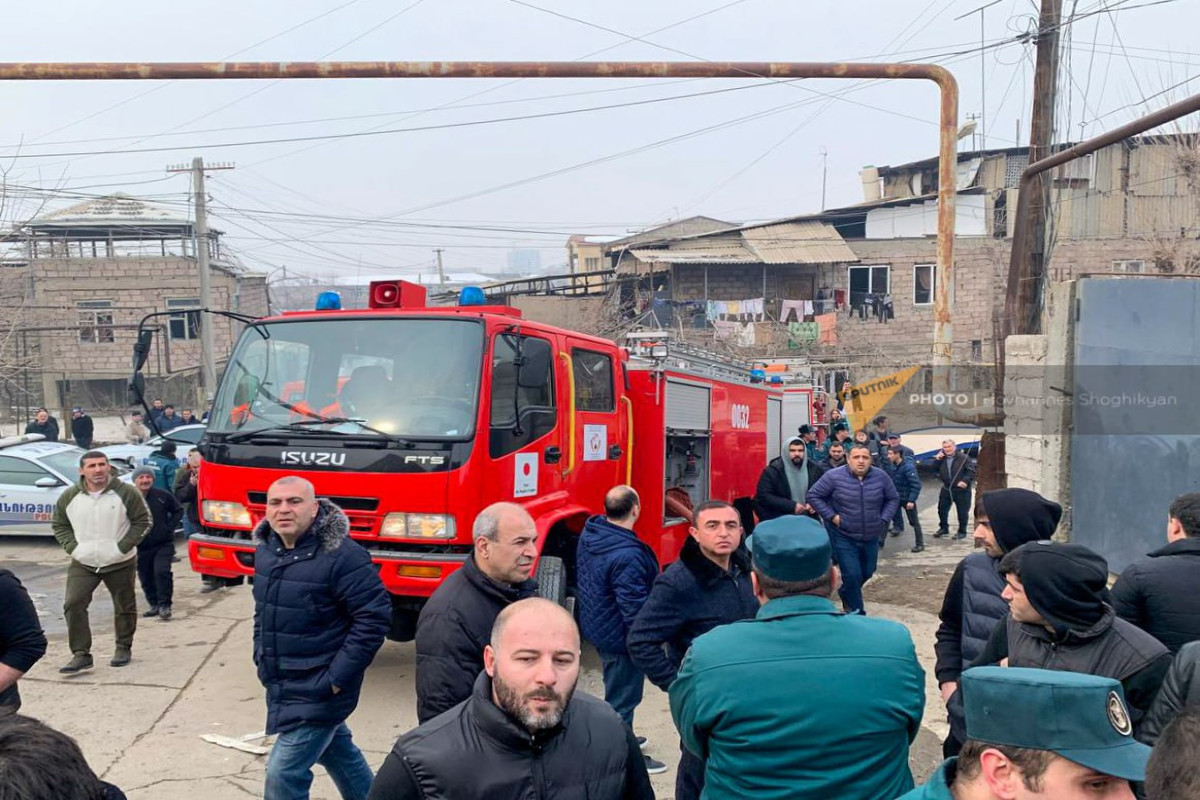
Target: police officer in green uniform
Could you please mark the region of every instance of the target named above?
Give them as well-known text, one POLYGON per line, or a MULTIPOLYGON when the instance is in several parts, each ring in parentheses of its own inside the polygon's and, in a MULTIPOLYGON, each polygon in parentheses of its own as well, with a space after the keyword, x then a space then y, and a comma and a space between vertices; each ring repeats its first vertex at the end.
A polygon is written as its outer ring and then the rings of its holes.
POLYGON ((746 543, 752 555, 752 582, 760 608, 755 618, 720 626, 695 640, 669 692, 671 710, 685 748, 706 762, 704 799, 854 798, 858 800, 892 800, 914 786, 908 763, 909 746, 917 734, 924 707, 924 676, 907 629, 896 622, 841 613, 830 599, 837 590, 838 572, 831 564, 831 544, 822 523, 809 517, 789 515, 760 523, 746 543))
POLYGON ((1133 739, 1132 725, 1120 683, 1113 679, 1079 673, 1022 668, 978 667, 963 672, 961 679, 968 739, 958 757, 943 762, 928 783, 903 796, 900 800, 1031 800, 1038 797, 1060 800, 1134 800, 1130 782, 1143 780, 1151 749, 1133 739))

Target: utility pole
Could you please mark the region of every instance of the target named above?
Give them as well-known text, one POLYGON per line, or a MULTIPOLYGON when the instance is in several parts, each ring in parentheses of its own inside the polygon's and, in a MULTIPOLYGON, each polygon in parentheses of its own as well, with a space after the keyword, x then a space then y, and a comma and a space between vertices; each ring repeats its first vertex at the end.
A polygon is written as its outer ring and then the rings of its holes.
MULTIPOLYGON (((209 263, 210 259, 206 206, 205 170, 232 170, 235 165, 226 163, 206 166, 202 157, 195 157, 190 167, 183 165, 168 167, 167 172, 191 172, 193 180, 195 215, 194 234, 199 275, 199 303, 201 308, 211 308, 211 279, 209 263)), ((213 326, 210 318, 202 317, 199 320, 201 348, 201 398, 204 408, 208 407, 216 388, 216 377, 213 326)))
POLYGON ((955 21, 959 20, 977 13, 980 15, 980 91, 981 95, 979 121, 981 147, 978 149, 986 149, 986 63, 985 54, 986 50, 985 41, 985 9, 998 4, 1002 0, 992 0, 992 1, 971 11, 956 17, 955 21))
POLYGON ((822 171, 821 194, 821 210, 824 211, 826 207, 826 189, 827 167, 827 157, 828 153, 826 148, 822 145, 820 152, 822 159, 822 171))
MULTIPOLYGON (((1042 173, 1030 185, 1030 218, 1029 235, 1022 241, 1013 241, 1012 245, 1020 259, 1014 257, 1014 263, 1019 265, 1018 270, 1009 275, 1010 282, 1015 281, 1019 302, 1006 315, 1007 334, 1035 334, 1039 332, 1043 277, 1045 272, 1046 234, 1049 209, 1050 173, 1042 173)), ((1033 163, 1050 155, 1054 136, 1054 115, 1058 77, 1059 45, 1062 0, 1042 0, 1038 31, 1028 163, 1033 163)))
POLYGON ((442 253, 444 252, 444 248, 435 248, 434 251, 437 258, 437 267, 439 283, 439 291, 444 292, 446 283, 443 265, 442 253))

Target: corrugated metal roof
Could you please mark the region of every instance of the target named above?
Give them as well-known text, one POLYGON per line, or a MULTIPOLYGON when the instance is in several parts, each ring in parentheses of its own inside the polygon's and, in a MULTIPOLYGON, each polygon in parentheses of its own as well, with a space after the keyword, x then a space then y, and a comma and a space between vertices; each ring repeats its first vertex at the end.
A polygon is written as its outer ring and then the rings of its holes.
POLYGON ((763 263, 774 264, 801 263, 805 264, 855 262, 859 260, 833 226, 820 221, 801 221, 744 229, 741 234, 746 245, 763 263))
POLYGON ((702 248, 649 250, 630 250, 631 254, 640 261, 648 263, 692 263, 696 264, 711 263, 731 264, 754 263, 761 263, 761 259, 740 245, 736 249, 728 247, 702 248))
POLYGON ((71 226, 190 226, 191 221, 187 215, 175 210, 146 202, 120 193, 114 195, 88 200, 39 217, 30 223, 28 227, 71 226))

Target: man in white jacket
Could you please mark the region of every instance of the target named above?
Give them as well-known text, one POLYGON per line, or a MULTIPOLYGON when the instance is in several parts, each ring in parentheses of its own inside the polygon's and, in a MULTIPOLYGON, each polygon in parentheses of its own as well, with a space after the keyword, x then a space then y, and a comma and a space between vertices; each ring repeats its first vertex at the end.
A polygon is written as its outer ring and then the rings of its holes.
POLYGON ((133 486, 119 480, 103 452, 89 451, 80 458, 80 481, 62 493, 56 505, 52 520, 52 528, 56 539, 71 557, 67 575, 64 609, 72 660, 59 672, 69 674, 93 667, 88 609, 95 589, 101 582, 106 586, 113 600, 116 646, 110 665, 118 668, 129 663, 137 618, 136 597, 136 546, 149 530, 152 520, 150 512, 140 492, 133 486))

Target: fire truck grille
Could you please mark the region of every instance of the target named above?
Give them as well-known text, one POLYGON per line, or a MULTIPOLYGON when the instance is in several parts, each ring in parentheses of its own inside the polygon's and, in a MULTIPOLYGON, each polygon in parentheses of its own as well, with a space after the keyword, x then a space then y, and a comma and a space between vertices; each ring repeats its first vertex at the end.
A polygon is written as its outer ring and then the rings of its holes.
MULTIPOLYGON (((346 512, 360 511, 365 512, 372 512, 378 509, 379 502, 378 498, 351 497, 337 496, 319 496, 330 501, 346 512)), ((267 499, 266 492, 256 492, 252 491, 248 493, 248 498, 251 504, 265 506, 267 499)))

